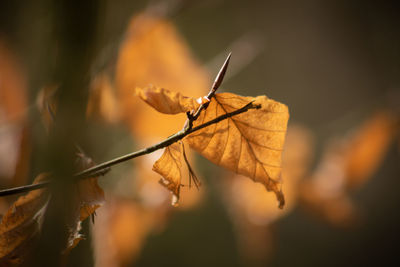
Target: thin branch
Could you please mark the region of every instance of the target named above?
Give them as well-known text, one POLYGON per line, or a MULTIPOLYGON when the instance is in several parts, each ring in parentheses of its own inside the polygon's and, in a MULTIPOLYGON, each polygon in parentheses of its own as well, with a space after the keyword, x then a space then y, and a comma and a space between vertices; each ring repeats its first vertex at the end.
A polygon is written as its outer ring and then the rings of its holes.
MULTIPOLYGON (((230 61, 231 54, 230 52, 225 61, 220 69, 208 94, 206 97, 209 101, 202 104, 200 106, 194 113, 187 113, 188 119, 184 125, 183 130, 169 137, 163 141, 152 146, 108 161, 92 167, 77 173, 73 176, 75 180, 83 179, 103 175, 109 171, 111 166, 115 165, 140 156, 151 153, 155 151, 168 146, 182 139, 189 134, 208 126, 238 114, 245 112, 250 109, 257 109, 261 106, 255 106, 251 102, 245 106, 233 112, 225 114, 203 124, 193 128, 193 121, 196 121, 202 111, 207 109, 210 101, 214 96, 216 91, 222 83, 230 61)), ((0 190, 0 197, 25 192, 42 188, 49 185, 51 181, 46 181, 35 184, 18 187, 2 190, 0 190)), ((49 112, 53 115, 50 106, 48 105, 49 112)))
MULTIPOLYGON (((123 162, 127 160, 147 154, 151 153, 157 150, 168 146, 180 140, 189 134, 193 132, 193 121, 197 120, 202 110, 206 110, 209 104, 211 99, 214 97, 215 93, 222 83, 230 61, 231 53, 229 53, 225 61, 220 69, 208 94, 206 97, 209 101, 202 104, 193 115, 191 113, 187 113, 188 119, 185 123, 183 129, 179 132, 169 137, 165 140, 155 145, 132 153, 115 159, 93 167, 77 174, 74 177, 78 179, 86 177, 94 172, 97 172, 116 164, 123 162)), ((219 120, 215 119, 204 124, 196 127, 196 130, 199 130, 207 126, 218 122, 231 116, 225 117, 223 114, 219 120)), ((239 110, 245 109, 246 112, 252 104, 251 102, 239 110)), ((235 112, 231 112, 232 116, 237 114, 235 112)))
MULTIPOLYGON (((73 179, 78 180, 103 175, 108 172, 110 167, 115 165, 143 155, 149 154, 155 151, 166 147, 182 139, 188 135, 199 130, 216 123, 236 115, 246 112, 251 109, 258 109, 262 106, 258 105, 255 105, 251 102, 243 107, 237 110, 220 116, 203 124, 197 126, 193 128, 191 127, 187 127, 166 139, 165 140, 154 145, 122 156, 103 163, 97 165, 75 174, 73 179)), ((0 190, 0 197, 10 195, 26 192, 42 188, 49 186, 51 182, 49 181, 45 181, 39 183, 18 187, 8 189, 0 190)))
POLYGON ((44 181, 34 184, 33 184, 17 187, 6 189, 0 191, 0 196, 5 196, 17 194, 26 192, 43 188, 49 186, 51 182, 49 181, 44 181))

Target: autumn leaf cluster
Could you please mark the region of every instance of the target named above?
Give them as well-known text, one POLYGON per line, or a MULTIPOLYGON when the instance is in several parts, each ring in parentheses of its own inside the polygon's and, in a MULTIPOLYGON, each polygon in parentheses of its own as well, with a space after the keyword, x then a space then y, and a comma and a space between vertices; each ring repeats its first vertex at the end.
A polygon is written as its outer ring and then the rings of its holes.
MULTIPOLYGON (((184 176, 189 177, 189 185, 201 186, 189 161, 185 147, 190 147, 212 162, 238 174, 242 174, 264 185, 266 190, 274 192, 281 208, 284 206, 284 198, 281 186, 281 168, 282 154, 289 115, 287 106, 265 96, 253 97, 245 97, 230 93, 215 93, 216 87, 211 89, 213 93, 206 96, 199 95, 197 99, 159 87, 152 86, 131 88, 125 99, 130 106, 133 98, 138 97, 160 113, 171 115, 181 113, 186 114, 188 118, 181 131, 176 134, 182 136, 176 140, 170 138, 162 156, 154 163, 153 170, 163 176, 159 183, 172 192, 172 205, 177 205, 184 176)), ((23 261, 35 240, 39 238, 47 206, 51 198, 51 191, 45 188, 30 192, 12 204, 0 225, 1 262, 18 263, 23 261)), ((74 186, 70 216, 66 224, 69 234, 68 241, 63 252, 65 255, 84 238, 80 233, 82 220, 94 215, 95 210, 104 202, 104 193, 97 183, 97 176, 77 182, 74 186)), ((47 131, 51 131, 51 125, 57 114, 56 94, 57 86, 50 86, 43 89, 38 97, 38 103, 47 131)), ((106 81, 100 74, 100 95, 94 93, 95 100, 91 99, 87 111, 89 116, 95 112, 101 115, 105 104, 102 100, 113 99, 107 96, 108 88, 104 86, 106 81)), ((95 164, 77 147, 77 172, 87 169, 95 164)), ((34 183, 50 183, 53 178, 51 174, 41 174, 34 183)), ((153 26, 149 31, 165 31, 163 24, 153 26)), ((135 40, 135 44, 140 44, 140 40, 135 40)), ((145 38, 153 35, 146 33, 145 38)), ((115 116, 108 117, 111 121, 115 116)), ((143 54, 143 49, 138 50, 143 54)), ((124 73, 121 69, 118 73, 124 73)))

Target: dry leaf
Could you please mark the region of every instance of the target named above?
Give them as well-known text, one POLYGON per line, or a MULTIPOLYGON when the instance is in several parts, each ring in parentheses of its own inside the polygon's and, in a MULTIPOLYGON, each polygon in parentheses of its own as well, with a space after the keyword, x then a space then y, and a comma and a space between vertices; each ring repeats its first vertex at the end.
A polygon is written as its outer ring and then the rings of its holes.
POLYGON ((285 200, 286 205, 284 210, 276 209, 276 205, 274 196, 266 191, 263 185, 255 183, 241 175, 226 175, 224 181, 224 189, 222 193, 226 199, 226 203, 233 214, 233 219, 247 222, 252 225, 266 226, 277 220, 291 211, 297 203, 299 182, 304 178, 310 164, 311 154, 312 138, 310 132, 303 127, 297 126, 292 126, 288 128, 283 157, 283 163, 282 178, 284 182, 285 200))
MULTIPOLYGON (((189 209, 199 204, 206 188, 202 188, 202 190, 195 190, 191 185, 191 181, 195 187, 194 179, 198 179, 191 176, 189 169, 185 167, 181 170, 181 178, 171 179, 167 180, 165 177, 160 180, 160 174, 151 170, 154 166, 154 162, 161 158, 163 153, 154 153, 152 154, 138 159, 140 164, 136 169, 141 175, 136 178, 136 194, 142 205, 152 210, 163 208, 169 209, 171 202, 173 203, 179 200, 179 209, 189 209), (174 196, 174 190, 175 188, 179 190, 179 199, 174 196), (172 202, 171 199, 171 194, 162 187, 160 187, 160 183, 166 187, 172 193, 172 202), (188 183, 186 178, 190 178, 188 183)), ((180 162, 176 164, 183 165, 188 164, 180 158, 180 162)), ((187 152, 186 150, 186 156, 189 156, 187 152)), ((168 161, 164 161, 164 163, 168 163, 168 161)), ((160 167, 165 168, 166 166, 160 167)))
MULTIPOLYGON (((0 226, 0 264, 16 264, 22 262, 23 258, 28 254, 33 245, 35 239, 37 239, 40 233, 42 223, 49 197, 47 190, 43 189, 28 192, 28 194, 19 198, 9 209, 7 213, 3 217, 0 226)), ((35 179, 34 184, 44 180, 48 177, 48 174, 41 174, 35 179)))
POLYGON ((281 160, 287 125, 289 115, 287 106, 263 96, 254 98, 250 97, 244 97, 229 93, 216 94, 211 101, 206 111, 202 113, 193 125, 195 127, 222 115, 236 110, 241 108, 253 100, 255 105, 261 105, 260 109, 248 111, 239 115, 229 118, 200 130, 188 136, 187 140, 192 148, 214 163, 237 173, 250 177, 255 181, 264 184, 267 190, 275 193, 281 208, 284 206, 284 197, 280 187, 281 179, 281 160))
MULTIPOLYGON (((84 179, 78 182, 74 188, 72 200, 74 203, 74 210, 71 211, 71 215, 70 219, 67 223, 69 235, 66 248, 64 253, 68 253, 78 244, 80 240, 84 239, 80 232, 81 228, 81 222, 91 215, 94 216, 95 212, 104 202, 104 193, 98 184, 96 176, 92 178, 84 179)), ((77 154, 76 166, 79 171, 86 169, 95 165, 92 159, 88 157, 80 150, 77 154)))
POLYGON ((140 88, 136 88, 136 93, 140 98, 159 112, 167 114, 172 114, 183 113, 192 110, 197 109, 199 106, 195 99, 188 97, 184 96, 178 92, 174 92, 163 88, 149 87, 142 89, 140 88))
POLYGON ((153 170, 163 176, 163 179, 160 180, 160 183, 173 193, 172 205, 177 206, 179 198, 181 184, 182 172, 182 157, 183 159, 182 145, 179 143, 175 143, 165 148, 164 152, 161 157, 154 163, 153 170))

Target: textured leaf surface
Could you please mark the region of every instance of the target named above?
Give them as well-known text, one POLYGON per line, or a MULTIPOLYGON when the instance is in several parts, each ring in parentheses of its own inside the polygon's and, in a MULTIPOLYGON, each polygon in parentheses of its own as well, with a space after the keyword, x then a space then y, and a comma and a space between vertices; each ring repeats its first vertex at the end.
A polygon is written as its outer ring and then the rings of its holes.
MULTIPOLYGON (((3 217, 0 226, 0 264, 16 264, 22 262, 22 259, 30 249, 34 240, 38 238, 49 196, 46 189, 39 189, 41 190, 30 191, 28 194, 17 199, 9 209, 7 213, 3 217)), ((46 179, 47 175, 45 174, 41 174, 35 179, 34 183, 36 183, 46 179)))
POLYGON ((182 160, 183 156, 182 149, 182 145, 179 143, 175 143, 165 148, 163 155, 157 160, 153 166, 153 170, 163 176, 164 179, 160 181, 161 184, 171 191, 174 195, 173 201, 173 205, 176 205, 179 198, 180 189, 182 174, 182 160))
POLYGON ((159 112, 167 114, 174 114, 183 113, 197 108, 199 105, 194 98, 184 96, 178 92, 169 91, 168 89, 153 87, 141 88, 136 88, 136 93, 140 98, 159 112))
POLYGON ((281 208, 284 204, 284 198, 280 187, 281 161, 283 148, 289 115, 287 106, 263 96, 255 97, 244 97, 229 93, 223 93, 215 95, 207 109, 200 116, 194 123, 194 127, 202 124, 224 114, 234 111, 253 101, 254 104, 261 105, 261 108, 256 110, 250 110, 242 114, 227 119, 207 127, 188 136, 187 140, 192 148, 214 163, 237 173, 250 177, 255 181, 264 184, 268 191, 273 191, 276 195, 281 208))

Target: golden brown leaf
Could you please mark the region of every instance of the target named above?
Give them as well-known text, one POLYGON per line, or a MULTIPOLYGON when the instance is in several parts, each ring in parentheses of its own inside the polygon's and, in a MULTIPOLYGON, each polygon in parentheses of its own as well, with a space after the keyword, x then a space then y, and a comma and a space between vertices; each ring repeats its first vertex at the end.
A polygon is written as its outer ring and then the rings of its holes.
POLYGON ((312 139, 309 131, 303 127, 297 126, 292 126, 288 128, 283 157, 283 163, 282 178, 284 183, 285 199, 285 210, 276 209, 274 196, 266 191, 263 185, 255 183, 241 175, 226 175, 224 181, 224 189, 222 193, 226 198, 226 203, 231 211, 235 221, 246 221, 246 224, 266 226, 292 211, 297 203, 298 185, 301 180, 307 171, 310 163, 312 139))
POLYGON ((248 111, 239 115, 232 117, 207 127, 189 135, 187 139, 191 147, 197 151, 209 160, 230 170, 249 177, 255 181, 264 184, 267 190, 275 193, 281 208, 284 204, 284 197, 280 187, 281 177, 281 160, 287 125, 289 115, 287 106, 263 96, 254 98, 250 97, 244 97, 229 93, 216 94, 211 101, 208 107, 193 124, 194 127, 204 123, 224 114, 234 111, 253 101, 257 105, 261 105, 260 109, 248 111))
POLYGON ((161 158, 156 161, 153 166, 153 170, 163 176, 163 179, 159 182, 173 193, 173 198, 172 203, 175 207, 178 203, 180 191, 182 174, 182 157, 183 159, 182 145, 179 143, 175 143, 165 148, 164 152, 161 157, 161 158))
POLYGON ((194 98, 184 96, 178 92, 174 92, 163 88, 158 88, 151 86, 143 89, 141 88, 136 88, 136 93, 140 98, 159 112, 167 114, 172 114, 183 113, 192 110, 196 109, 199 105, 194 98))
MULTIPOLYGON (((81 222, 90 216, 94 216, 95 212, 104 202, 104 193, 98 184, 97 177, 93 177, 79 181, 74 187, 72 200, 74 203, 73 207, 75 207, 71 211, 71 217, 67 224, 69 234, 68 241, 66 248, 64 253, 69 253, 79 242, 79 241, 84 239, 80 232, 81 228, 81 222)), ((81 150, 77 155, 77 161, 76 161, 78 170, 82 170, 93 166, 94 164, 93 160, 85 155, 81 150)))
MULTIPOLYGON (((20 263, 29 252, 32 247, 34 241, 39 235, 49 197, 47 190, 43 189, 32 191, 26 195, 18 198, 3 217, 0 226, 0 263, 5 264, 20 263)), ((48 177, 48 174, 41 174, 35 179, 34 184, 44 180, 48 177)))
POLYGON ((363 124, 357 131, 351 139, 346 149, 344 162, 346 175, 348 176, 347 183, 350 187, 355 187, 360 185, 373 174, 382 161, 398 129, 396 129, 396 118, 387 111, 381 111, 376 113, 363 124))

